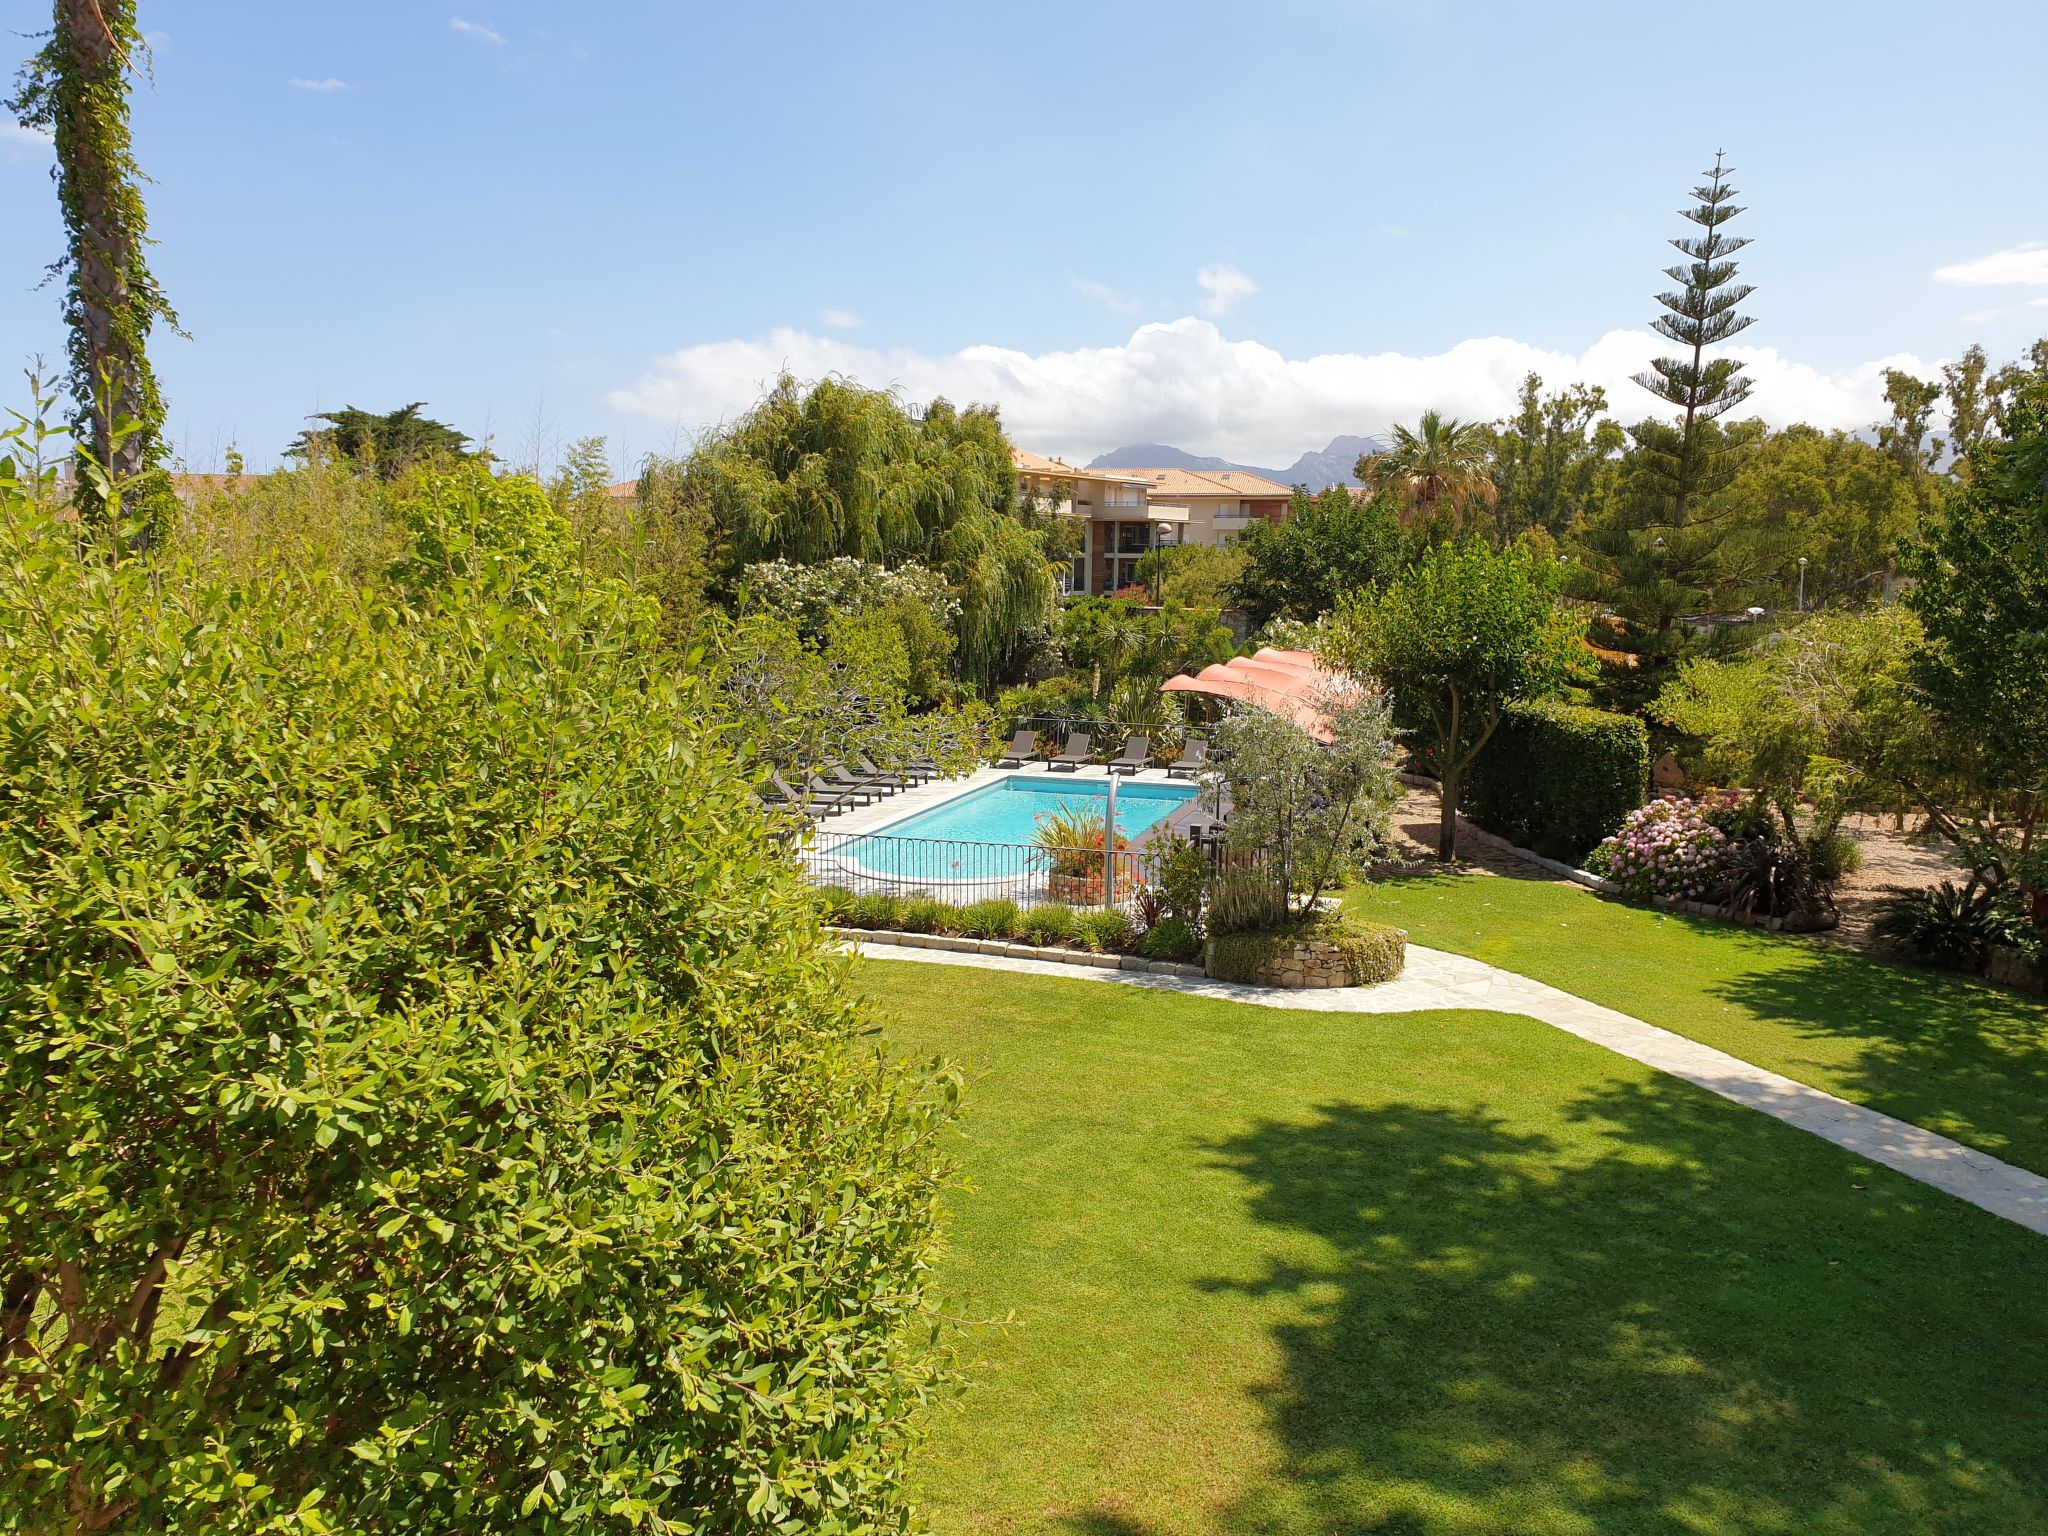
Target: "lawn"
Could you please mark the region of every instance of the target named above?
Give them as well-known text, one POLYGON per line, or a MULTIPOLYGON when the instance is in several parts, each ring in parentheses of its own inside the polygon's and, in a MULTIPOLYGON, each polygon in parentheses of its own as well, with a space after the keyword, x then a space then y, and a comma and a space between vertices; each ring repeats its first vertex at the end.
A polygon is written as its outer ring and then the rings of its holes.
POLYGON ((953 1199, 939 1287, 955 1318, 1015 1320, 967 1327, 956 1341, 972 1385, 934 1420, 918 1483, 936 1532, 1228 1533, 1382 1532, 1404 1536, 2048 1531, 2048 1319, 2038 1301, 2047 1241, 1774 1122, 1531 1021, 1479 1012, 1368 1016, 1279 1011, 1109 985, 902 963, 861 962, 851 970, 901 1049, 959 1060, 971 1080, 958 1152, 970 1185, 953 1199))
POLYGON ((1689 917, 1604 899, 1571 885, 1479 875, 1426 875, 1382 882, 1351 893, 1351 910, 1403 926, 1416 943, 1480 958, 1622 1011, 1773 1070, 1952 1137, 2038 1172, 2048 1173, 2048 1005, 1950 974, 1880 964, 1814 941, 1749 931, 1718 920, 1689 917))

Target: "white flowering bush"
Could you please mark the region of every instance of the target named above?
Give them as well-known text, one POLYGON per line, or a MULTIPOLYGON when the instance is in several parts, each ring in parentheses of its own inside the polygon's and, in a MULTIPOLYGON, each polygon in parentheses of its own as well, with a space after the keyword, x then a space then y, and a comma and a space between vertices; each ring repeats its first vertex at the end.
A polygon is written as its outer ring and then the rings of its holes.
POLYGON ((1705 804, 1692 799, 1656 799, 1629 814, 1619 831, 1599 845, 1601 872, 1638 898, 1667 897, 1699 898, 1724 881, 1730 846, 1726 835, 1709 821, 1705 804))

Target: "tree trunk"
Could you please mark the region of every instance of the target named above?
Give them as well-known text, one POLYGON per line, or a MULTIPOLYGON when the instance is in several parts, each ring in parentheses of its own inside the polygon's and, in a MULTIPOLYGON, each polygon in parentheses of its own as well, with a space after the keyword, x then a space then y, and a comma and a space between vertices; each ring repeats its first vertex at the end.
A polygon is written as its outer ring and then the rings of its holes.
POLYGON ((1461 773, 1454 767, 1446 763, 1442 768, 1440 781, 1439 861, 1451 863, 1456 857, 1456 829, 1461 773))
POLYGON ((54 132, 60 188, 79 210, 80 236, 76 251, 79 316, 94 394, 89 450, 117 484, 137 476, 146 466, 147 431, 134 429, 117 443, 115 425, 123 419, 140 425, 144 411, 140 342, 129 314, 129 271, 139 245, 120 197, 124 169, 107 155, 108 125, 91 119, 113 102, 125 118, 125 62, 97 0, 57 0, 55 20, 60 42, 75 68, 74 82, 59 107, 54 132))

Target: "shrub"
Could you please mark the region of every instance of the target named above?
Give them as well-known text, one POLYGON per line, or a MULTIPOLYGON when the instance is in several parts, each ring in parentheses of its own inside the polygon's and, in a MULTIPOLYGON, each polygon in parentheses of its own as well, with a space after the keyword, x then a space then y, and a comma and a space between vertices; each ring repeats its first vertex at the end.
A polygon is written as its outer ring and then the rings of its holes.
POLYGON ((898 926, 905 932, 927 934, 941 931, 941 925, 948 920, 949 905, 929 896, 904 898, 898 913, 898 926))
POLYGON ((1206 921, 1211 934, 1268 931, 1284 926, 1289 918, 1287 895, 1263 866, 1253 864, 1224 867, 1217 875, 1211 888, 1206 921))
POLYGON ((1146 874, 1149 884, 1159 892, 1166 914, 1192 927, 1198 926, 1201 921, 1205 890, 1209 879, 1209 867, 1207 857, 1189 841, 1176 837, 1155 839, 1146 850, 1146 874))
POLYGON ((1006 939, 1016 932, 1021 910, 1015 901, 1006 899, 987 899, 967 906, 961 910, 959 920, 960 931, 968 937, 984 940, 1006 939))
MULTIPOLYGON (((1064 878, 1101 879, 1105 867, 1104 846, 1106 812, 1075 806, 1061 805, 1050 811, 1038 813, 1032 839, 1033 845, 1050 853, 1052 874, 1064 878)), ((1115 840, 1115 849, 1124 850, 1129 841, 1120 833, 1115 840)))
POLYGON ((397 611, 317 570, 218 587, 164 551, 150 564, 77 558, 77 529, 24 527, 0 496, 0 1220, 10 1349, 0 1367, 0 1525, 86 1530, 491 1532, 899 1529, 909 1424, 933 1382, 925 1286, 942 1172, 930 1150, 951 1093, 884 1061, 821 943, 816 900, 768 838, 696 684, 651 648, 652 629, 616 596, 566 575, 540 604, 458 580, 397 611))
POLYGON ((1666 897, 1699 898, 1714 889, 1723 879, 1729 840, 1726 834, 1708 820, 1706 808, 1694 800, 1659 799, 1629 814, 1618 833, 1603 842, 1607 852, 1607 876, 1639 899, 1666 897))
POLYGON ((1651 761, 1648 732, 1642 721, 1632 716, 1554 702, 1513 702, 1504 707, 1496 732, 1476 762, 1468 792, 1468 809, 1478 823, 1514 842, 1553 857, 1575 859, 1618 830, 1629 814, 1641 806, 1648 791, 1651 761))
POLYGON ((1937 886, 1921 889, 1896 889, 1882 899, 1871 931, 1876 938, 1925 963, 1957 969, 1973 969, 1983 963, 1992 934, 1983 908, 1968 891, 1945 879, 1937 886))
POLYGON ((526 476, 496 477, 482 460, 467 460, 442 470, 422 471, 402 488, 397 510, 409 536, 410 550, 393 568, 392 575, 416 595, 460 577, 495 577, 494 567, 506 566, 519 581, 560 573, 574 558, 575 542, 570 525, 538 482, 526 476))
POLYGON ((855 897, 848 907, 846 921, 847 925, 857 928, 879 930, 894 930, 898 928, 902 905, 902 898, 887 894, 866 894, 855 897))
POLYGON ((1165 917, 1144 932, 1136 943, 1136 953, 1148 959, 1181 962, 1189 961, 1200 955, 1202 947, 1201 941, 1191 926, 1179 917, 1165 917))
POLYGON ((1404 967, 1406 935, 1400 930, 1340 913, 1319 913, 1309 918, 1264 931, 1242 932, 1211 939, 1208 972, 1215 979, 1244 983, 1257 983, 1265 966, 1289 947, 1308 939, 1334 944, 1342 951, 1355 985, 1371 985, 1393 979, 1404 967))
POLYGON ((822 918, 826 923, 842 926, 848 925, 850 912, 856 899, 851 889, 835 885, 827 885, 817 889, 817 900, 822 918))
POLYGON ((1130 950, 1134 935, 1130 921, 1119 909, 1092 909, 1076 914, 1080 935, 1087 948, 1097 953, 1121 953, 1130 950))
POLYGON ((1051 946, 1079 941, 1081 931, 1079 916, 1071 907, 1055 903, 1032 908, 1023 914, 1016 928, 1021 942, 1039 946, 1051 946))

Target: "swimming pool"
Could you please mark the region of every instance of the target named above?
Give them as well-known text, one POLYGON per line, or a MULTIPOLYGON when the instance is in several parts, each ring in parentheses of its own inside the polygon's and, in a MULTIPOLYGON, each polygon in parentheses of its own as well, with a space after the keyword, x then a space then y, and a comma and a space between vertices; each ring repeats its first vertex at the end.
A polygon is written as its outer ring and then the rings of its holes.
MULTIPOLYGON (((867 876, 882 876, 907 888, 975 887, 975 894, 1009 894, 1022 898, 1034 894, 1050 870, 1050 854, 1030 846, 1041 816, 1056 810, 1104 813, 1109 790, 1104 780, 1017 774, 863 835, 829 841, 829 855, 813 860, 821 879, 864 883, 867 876)), ((1195 783, 1121 782, 1116 785, 1116 819, 1119 832, 1129 845, 1197 794, 1195 783)))
MULTIPOLYGON (((1018 774, 878 830, 879 837, 1027 844, 1032 841, 1041 816, 1057 810, 1103 815, 1109 790, 1103 780, 1083 781, 1046 774, 1018 774)), ((1131 841, 1188 801, 1198 792, 1194 783, 1124 782, 1117 784, 1116 806, 1119 832, 1131 841)))

